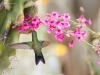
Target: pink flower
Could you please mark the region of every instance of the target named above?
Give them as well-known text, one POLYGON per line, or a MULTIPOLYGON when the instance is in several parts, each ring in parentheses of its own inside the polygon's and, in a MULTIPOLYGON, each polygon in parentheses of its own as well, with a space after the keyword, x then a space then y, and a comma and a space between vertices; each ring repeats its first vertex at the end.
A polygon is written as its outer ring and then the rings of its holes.
POLYGON ((49 34, 54 30, 49 28, 47 29, 47 33, 49 33, 49 34))
POLYGON ((54 18, 58 18, 60 16, 58 12, 54 11, 52 13, 52 17, 54 18))
POLYGON ((39 27, 39 24, 33 24, 31 23, 29 27, 31 27, 29 28, 33 30, 39 27))
POLYGON ((62 29, 57 28, 55 32, 55 34, 62 34, 63 33, 62 29))
POLYGON ((33 17, 32 20, 32 22, 30 23, 35 24, 40 24, 41 22, 41 20, 37 17, 33 17))
POLYGON ((65 20, 69 20, 71 18, 69 14, 68 13, 64 13, 64 15, 63 13, 61 17, 65 20))
POLYGON ((74 41, 75 40, 70 40, 72 41, 68 44, 70 46, 68 47, 73 47, 74 41))
POLYGON ((29 24, 26 22, 25 21, 22 25, 23 29, 25 30, 29 28, 29 24))
POLYGON ((58 28, 65 28, 70 26, 69 22, 67 21, 60 21, 58 25, 58 28))
POLYGON ((82 14, 78 19, 79 20, 80 20, 83 24, 86 20, 82 14))
POLYGON ((39 27, 41 23, 41 20, 37 17, 33 17, 31 22, 29 26, 31 30, 33 30, 39 27))
POLYGON ((58 41, 63 42, 65 35, 63 33, 62 29, 56 28, 55 35, 55 37, 58 41))
POLYGON ((20 27, 19 25, 18 30, 19 32, 23 32, 29 28, 29 24, 26 22, 24 22, 20 27))
POLYGON ((49 25, 55 25, 56 20, 55 22, 55 20, 50 20, 49 25))
POLYGON ((76 28, 78 29, 75 29, 73 33, 74 33, 74 35, 78 41, 79 41, 83 40, 82 31, 81 33, 80 28, 76 28))
POLYGON ((24 32, 24 30, 23 26, 19 26, 21 27, 18 27, 18 31, 20 32, 24 32))
POLYGON ((12 27, 13 29, 16 28, 16 25, 13 25, 12 27))
POLYGON ((90 18, 84 22, 87 23, 85 24, 91 25, 92 23, 90 19, 90 18))
POLYGON ((35 29, 35 24, 32 24, 32 22, 29 26, 30 29, 33 30, 35 29))
POLYGON ((74 35, 75 36, 76 36, 80 34, 81 34, 80 28, 77 28, 73 31, 74 35))
POLYGON ((56 26, 50 25, 48 29, 47 28, 47 33, 49 33, 50 34, 53 30, 55 27, 56 26))
POLYGON ((84 27, 85 24, 91 25, 92 23, 89 17, 88 21, 85 17, 84 19, 84 16, 81 15, 78 19, 84 27))
POLYGON ((70 27, 70 23, 67 21, 64 22, 65 26, 66 27, 70 27))
POLYGON ((47 18, 51 18, 51 14, 49 13, 47 13, 46 16, 47 18))
POLYGON ((86 34, 86 30, 84 30, 81 34, 84 36, 88 35, 86 34))
POLYGON ((63 34, 56 34, 55 32, 55 37, 58 41, 63 42, 65 35, 63 34))
POLYGON ((48 18, 44 18, 42 22, 46 25, 50 24, 49 23, 49 19, 48 18))
POLYGON ((76 39, 79 41, 83 40, 83 38, 81 34, 80 34, 76 36, 76 39))
POLYGON ((69 37, 71 36, 69 35, 74 36, 74 34, 72 30, 67 30, 66 36, 69 37))
POLYGON ((25 20, 29 20, 33 17, 31 15, 26 13, 24 19, 25 20))
POLYGON ((100 54, 100 46, 98 49, 98 54, 100 54))
POLYGON ((56 20, 55 24, 58 25, 60 24, 58 23, 62 22, 60 20, 56 20))
POLYGON ((100 57, 98 60, 98 64, 100 64, 100 57))
POLYGON ((62 21, 58 24, 58 28, 65 28, 64 21, 62 21))
POLYGON ((70 34, 68 33, 65 35, 68 37, 70 37, 70 34))

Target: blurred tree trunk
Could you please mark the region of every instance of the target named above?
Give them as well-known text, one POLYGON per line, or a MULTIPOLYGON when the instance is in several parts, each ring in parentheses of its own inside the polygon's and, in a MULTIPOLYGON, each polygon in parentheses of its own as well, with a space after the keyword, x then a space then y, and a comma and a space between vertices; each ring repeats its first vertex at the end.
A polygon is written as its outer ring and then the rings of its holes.
POLYGON ((86 48, 85 48, 83 43, 79 42, 77 44, 75 43, 74 47, 70 49, 69 50, 67 54, 62 57, 62 73, 64 73, 66 75, 90 75, 88 66, 85 60, 85 52, 86 48))

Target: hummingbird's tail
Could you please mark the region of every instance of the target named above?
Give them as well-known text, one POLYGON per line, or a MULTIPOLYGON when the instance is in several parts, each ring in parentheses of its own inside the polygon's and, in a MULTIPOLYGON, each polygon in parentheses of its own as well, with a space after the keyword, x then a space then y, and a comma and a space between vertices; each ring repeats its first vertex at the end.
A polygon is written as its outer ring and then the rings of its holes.
POLYGON ((45 65, 45 61, 42 53, 41 51, 41 55, 37 55, 35 52, 35 61, 36 65, 40 62, 38 61, 42 61, 45 65))

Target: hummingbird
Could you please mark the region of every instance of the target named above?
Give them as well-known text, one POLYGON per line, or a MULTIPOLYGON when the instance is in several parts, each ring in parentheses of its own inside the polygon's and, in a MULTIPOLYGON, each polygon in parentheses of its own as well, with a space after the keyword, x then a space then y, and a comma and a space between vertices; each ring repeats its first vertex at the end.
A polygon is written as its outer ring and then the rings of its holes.
POLYGON ((35 53, 35 64, 38 65, 39 61, 42 61, 45 65, 45 60, 42 53, 42 48, 47 46, 51 44, 50 43, 49 41, 39 41, 37 37, 37 33, 34 29, 32 32, 32 41, 30 42, 24 42, 12 44, 9 45, 9 47, 17 49, 33 49, 35 53))

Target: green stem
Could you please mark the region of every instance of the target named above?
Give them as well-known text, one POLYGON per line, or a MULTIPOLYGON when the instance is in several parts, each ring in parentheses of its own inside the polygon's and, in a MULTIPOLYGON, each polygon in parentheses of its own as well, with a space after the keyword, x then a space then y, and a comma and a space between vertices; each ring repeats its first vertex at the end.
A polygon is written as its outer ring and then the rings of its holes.
MULTIPOLYGON (((92 30, 85 26, 82 26, 85 28, 91 32, 91 33, 95 35, 97 33, 93 31, 92 30)), ((84 40, 82 40, 82 41, 93 48, 95 48, 95 46, 89 43, 84 40)), ((79 24, 78 23, 74 21, 70 20, 68 21, 72 22, 75 26, 79 24)))
MULTIPOLYGON (((92 31, 92 30, 85 26, 82 26, 91 32, 92 34, 96 34, 96 32, 92 31)), ((70 20, 69 21, 73 23, 75 24, 73 25, 78 25, 78 23, 74 21, 70 20)))
POLYGON ((85 26, 82 26, 85 28, 91 32, 91 33, 95 35, 97 33, 93 31, 89 28, 85 26))
POLYGON ((93 48, 95 46, 91 44, 84 40, 82 40, 82 41, 93 48))

